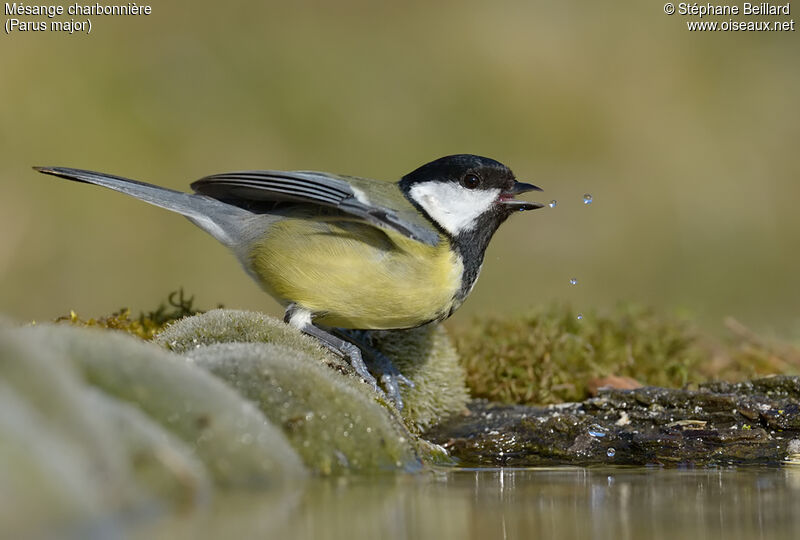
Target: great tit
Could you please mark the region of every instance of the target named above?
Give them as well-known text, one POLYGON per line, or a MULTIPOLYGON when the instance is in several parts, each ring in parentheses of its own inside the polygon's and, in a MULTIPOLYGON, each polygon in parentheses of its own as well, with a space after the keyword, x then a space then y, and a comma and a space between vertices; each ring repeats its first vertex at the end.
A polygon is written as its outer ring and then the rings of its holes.
MULTIPOLYGON (((516 195, 541 188, 517 181, 509 167, 489 158, 464 154, 444 157, 423 165, 394 183, 321 172, 261 170, 215 174, 191 183, 192 195, 108 174, 62 167, 34 167, 42 173, 109 188, 183 215, 231 249, 250 276, 268 293, 285 307, 285 322, 316 338, 327 348, 349 361, 356 372, 377 390, 377 384, 363 362, 360 347, 333 334, 334 329, 375 330, 409 329, 447 318, 464 302, 478 278, 488 243, 499 226, 514 212, 542 208, 541 204, 515 200, 516 195)), ((400 405, 397 383, 404 378, 384 365, 381 379, 391 399, 400 405)))

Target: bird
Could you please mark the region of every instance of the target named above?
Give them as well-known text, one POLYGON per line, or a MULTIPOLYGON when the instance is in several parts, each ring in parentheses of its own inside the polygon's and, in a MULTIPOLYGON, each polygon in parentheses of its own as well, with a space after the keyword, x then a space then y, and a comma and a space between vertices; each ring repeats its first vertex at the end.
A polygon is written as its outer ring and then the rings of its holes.
POLYGON ((460 307, 477 283, 488 244, 500 225, 514 213, 541 208, 542 204, 518 200, 515 196, 542 188, 517 180, 511 169, 494 159, 470 154, 456 154, 426 163, 394 182, 314 171, 255 170, 214 174, 191 183, 192 194, 105 173, 65 167, 33 167, 41 173, 112 189, 184 216, 231 250, 248 274, 285 308, 284 322, 319 341, 322 346, 349 362, 357 374, 401 409, 400 384, 411 384, 387 359, 370 350, 363 336, 369 331, 410 329, 444 320, 460 307), (382 391, 363 361, 365 355, 372 359, 386 392, 382 391))

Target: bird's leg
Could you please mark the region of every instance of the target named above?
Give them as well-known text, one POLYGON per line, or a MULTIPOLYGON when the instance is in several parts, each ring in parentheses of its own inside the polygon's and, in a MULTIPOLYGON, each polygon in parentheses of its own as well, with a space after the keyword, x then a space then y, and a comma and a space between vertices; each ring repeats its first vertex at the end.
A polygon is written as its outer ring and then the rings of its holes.
POLYGON ((388 356, 376 349, 369 331, 344 329, 333 329, 335 333, 348 341, 357 345, 379 378, 389 398, 394 402, 397 409, 402 411, 403 403, 399 388, 401 384, 413 388, 415 384, 399 371, 388 356))
POLYGON ((336 337, 311 323, 311 313, 307 310, 298 307, 294 304, 290 304, 285 311, 284 321, 304 333, 315 338, 326 348, 338 356, 347 359, 356 372, 360 376, 378 393, 385 395, 382 390, 378 387, 376 379, 371 375, 363 361, 360 349, 354 344, 336 337))

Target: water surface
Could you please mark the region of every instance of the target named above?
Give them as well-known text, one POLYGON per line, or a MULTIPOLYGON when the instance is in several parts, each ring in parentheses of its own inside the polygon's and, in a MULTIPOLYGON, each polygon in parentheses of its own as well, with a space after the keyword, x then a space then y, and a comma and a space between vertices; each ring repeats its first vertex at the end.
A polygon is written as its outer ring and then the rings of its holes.
POLYGON ((415 475, 395 475, 311 480, 300 485, 271 492, 218 495, 208 508, 139 529, 147 537, 237 538, 241 537, 330 539, 373 538, 382 540, 413 538, 612 538, 616 539, 703 538, 800 538, 800 468, 763 468, 682 470, 651 468, 540 468, 536 469, 440 469, 415 475))

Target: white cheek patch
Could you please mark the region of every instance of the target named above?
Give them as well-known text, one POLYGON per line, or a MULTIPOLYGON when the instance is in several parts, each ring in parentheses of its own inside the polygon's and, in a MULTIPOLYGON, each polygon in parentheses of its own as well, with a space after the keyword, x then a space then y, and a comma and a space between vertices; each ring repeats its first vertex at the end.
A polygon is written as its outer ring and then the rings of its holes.
POLYGON ((411 198, 425 210, 429 216, 448 232, 454 236, 474 228, 478 217, 489 209, 496 201, 500 193, 499 189, 482 190, 478 189, 470 190, 453 183, 431 181, 415 184, 409 191, 411 198))

